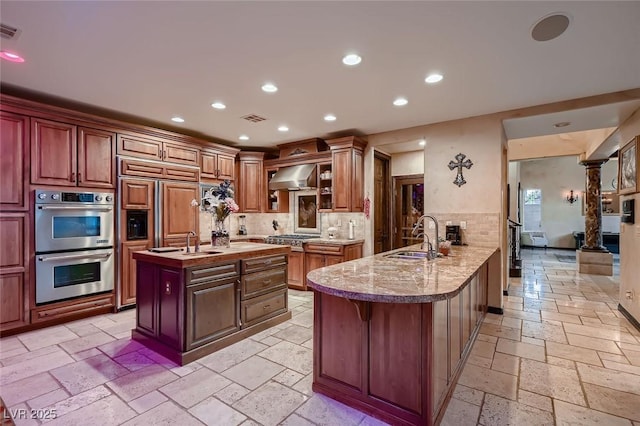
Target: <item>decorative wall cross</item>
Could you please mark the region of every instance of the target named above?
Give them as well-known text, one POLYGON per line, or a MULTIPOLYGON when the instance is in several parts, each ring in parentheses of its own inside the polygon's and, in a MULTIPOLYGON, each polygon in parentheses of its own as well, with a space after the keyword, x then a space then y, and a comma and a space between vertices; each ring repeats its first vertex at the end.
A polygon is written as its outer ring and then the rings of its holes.
POLYGON ((467 183, 463 176, 462 171, 462 167, 470 169, 473 164, 470 159, 464 160, 466 155, 460 153, 455 156, 456 161, 458 162, 450 161, 448 165, 450 170, 457 168, 457 175, 453 183, 459 187, 467 183))

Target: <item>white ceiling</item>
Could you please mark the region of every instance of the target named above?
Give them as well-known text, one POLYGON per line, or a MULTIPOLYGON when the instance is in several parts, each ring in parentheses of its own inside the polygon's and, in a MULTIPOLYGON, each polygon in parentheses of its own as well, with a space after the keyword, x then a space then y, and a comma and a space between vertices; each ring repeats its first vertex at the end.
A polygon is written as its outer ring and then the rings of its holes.
MULTIPOLYGON (((640 87, 640 2, 540 2, 536 1, 474 2, 309 2, 199 2, 103 1, 43 2, 2 0, 1 22, 21 29, 18 38, 1 41, 2 48, 16 51, 27 59, 22 65, 0 60, 0 78, 5 88, 28 90, 137 116, 174 130, 182 128, 245 147, 269 147, 289 141, 354 132, 369 134, 640 87), (531 27, 542 17, 555 12, 567 13, 572 21, 567 31, 554 41, 537 42, 530 38, 531 27), (343 54, 357 52, 364 58, 360 66, 348 68, 341 64, 343 54), (444 73, 444 81, 435 85, 424 84, 424 77, 432 71, 444 73), (262 92, 259 87, 269 80, 281 89, 273 95, 262 92), (255 124, 239 118, 248 114, 258 114, 268 120, 255 124), (403 108, 391 105, 396 96, 406 96, 410 103, 403 108), (222 112, 211 108, 210 104, 218 99, 228 105, 222 112), (325 113, 333 113, 339 118, 331 124, 322 120, 325 113), (175 114, 187 120, 178 126, 168 120, 175 114), (281 123, 290 126, 288 134, 276 131, 281 123), (244 133, 252 138, 244 143, 237 138, 244 133)), ((574 116, 566 120, 552 115, 512 120, 507 126, 508 137, 524 137, 549 134, 549 123, 564 121, 580 122, 579 130, 609 126, 638 107, 638 103, 615 106, 618 116, 613 118, 611 108, 591 108, 582 118, 574 116)))

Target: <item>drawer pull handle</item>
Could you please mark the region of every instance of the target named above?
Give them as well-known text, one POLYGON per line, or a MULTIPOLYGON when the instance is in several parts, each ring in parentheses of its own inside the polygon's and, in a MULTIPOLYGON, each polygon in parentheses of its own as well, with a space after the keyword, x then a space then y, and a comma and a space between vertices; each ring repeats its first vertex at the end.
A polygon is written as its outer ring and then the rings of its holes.
POLYGON ((272 261, 270 258, 269 260, 265 260, 265 262, 263 262, 267 265, 269 265, 273 262, 272 261))
POLYGON ((264 280, 263 283, 265 285, 269 285, 271 283, 271 279, 267 279, 269 280, 264 280))
POLYGON ((263 306, 263 310, 264 308, 265 310, 269 308, 270 308, 270 304, 263 306))

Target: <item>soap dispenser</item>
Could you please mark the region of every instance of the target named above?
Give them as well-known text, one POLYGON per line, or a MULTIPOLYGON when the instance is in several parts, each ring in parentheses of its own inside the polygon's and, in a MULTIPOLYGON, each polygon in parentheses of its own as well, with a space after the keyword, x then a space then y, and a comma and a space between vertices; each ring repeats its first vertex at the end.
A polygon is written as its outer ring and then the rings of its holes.
POLYGON ((353 240, 355 238, 354 235, 354 228, 355 224, 354 224, 353 220, 349 220, 348 229, 348 238, 349 240, 353 240))

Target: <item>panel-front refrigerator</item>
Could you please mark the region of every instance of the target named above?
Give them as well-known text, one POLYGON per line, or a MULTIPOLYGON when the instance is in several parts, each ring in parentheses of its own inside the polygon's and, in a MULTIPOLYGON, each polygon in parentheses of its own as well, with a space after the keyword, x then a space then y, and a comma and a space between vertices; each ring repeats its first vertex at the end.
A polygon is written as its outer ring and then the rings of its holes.
POLYGON ((128 177, 121 177, 119 181, 117 227, 118 245, 117 284, 117 309, 136 303, 135 282, 136 273, 135 262, 132 258, 132 253, 154 247, 186 247, 186 237, 190 230, 199 233, 199 208, 191 206, 191 201, 200 199, 198 183, 128 177))

